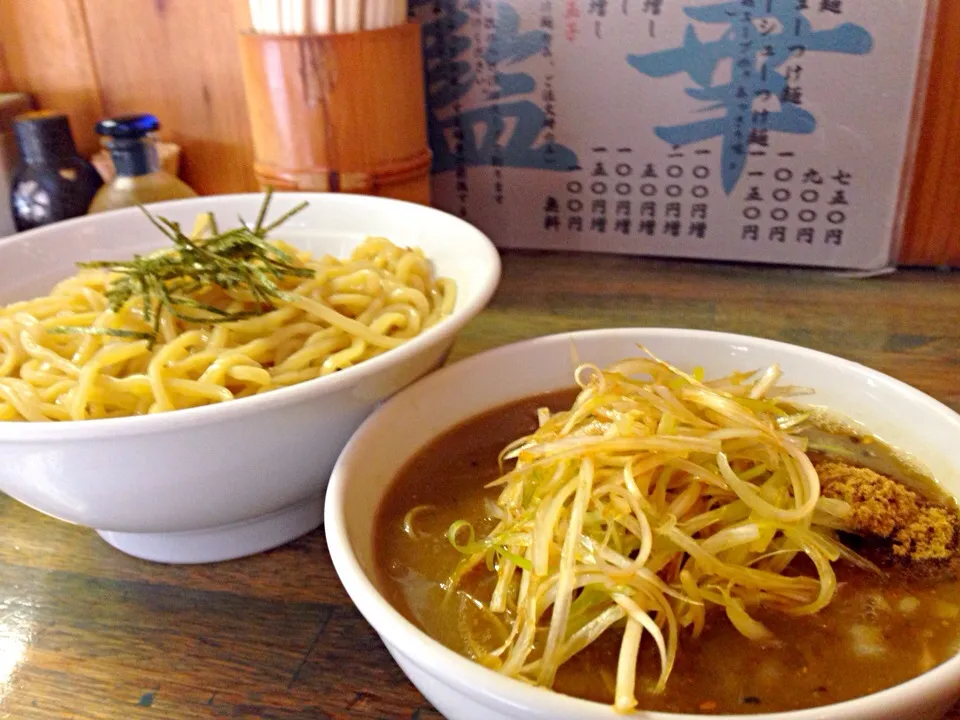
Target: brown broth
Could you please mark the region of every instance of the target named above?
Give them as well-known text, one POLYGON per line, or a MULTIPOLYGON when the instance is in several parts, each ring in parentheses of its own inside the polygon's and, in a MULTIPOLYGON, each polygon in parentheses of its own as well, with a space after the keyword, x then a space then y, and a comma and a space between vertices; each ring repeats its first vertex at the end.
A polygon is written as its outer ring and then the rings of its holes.
MULTIPOLYGON (((761 647, 740 635, 720 613, 709 616, 705 631, 698 639, 684 636, 665 693, 649 693, 660 667, 652 642, 642 643, 637 689, 640 708, 659 711, 715 713, 758 713, 807 708, 856 698, 902 683, 956 654, 960 637, 960 582, 908 587, 906 577, 891 571, 883 579, 841 563, 835 567, 840 585, 834 601, 816 616, 790 617, 774 612, 754 611, 754 615, 772 630, 781 643, 779 647, 761 647), (909 613, 900 608, 904 600, 915 606, 909 613), (854 633, 865 634, 858 648, 854 633)), ((475 635, 483 636, 488 621, 466 601, 443 612, 443 583, 462 557, 445 538, 450 523, 466 518, 481 536, 494 525, 485 514, 484 498, 496 499, 497 491, 484 489, 484 484, 498 477, 497 454, 507 443, 536 429, 536 408, 546 405, 555 411, 569 407, 576 393, 575 389, 526 398, 475 417, 432 441, 401 471, 377 512, 375 546, 380 585, 387 599, 409 620, 450 648, 470 656, 459 628, 469 622, 475 635), (416 528, 424 537, 415 541, 403 531, 403 519, 410 508, 427 503, 437 508, 417 515, 416 528)), ((574 696, 611 704, 620 638, 611 631, 562 666, 553 689, 574 696)), ((492 573, 471 573, 460 587, 485 601, 493 588, 492 573)))

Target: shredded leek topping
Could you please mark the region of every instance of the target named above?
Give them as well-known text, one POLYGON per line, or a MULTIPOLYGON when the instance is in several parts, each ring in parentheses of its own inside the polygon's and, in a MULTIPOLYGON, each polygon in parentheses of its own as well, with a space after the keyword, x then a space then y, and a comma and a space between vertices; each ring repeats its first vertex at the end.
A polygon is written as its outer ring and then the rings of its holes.
POLYGON ((851 508, 844 502, 821 497, 818 475, 806 454, 805 415, 787 398, 805 391, 779 385, 780 367, 705 382, 700 368, 687 374, 648 354, 603 368, 583 363, 574 374, 581 391, 570 410, 553 414, 541 408, 538 431, 511 444, 500 455, 502 477, 490 484, 501 489, 496 503, 488 508, 497 525, 482 539, 468 522, 458 521, 449 528, 448 539, 465 556, 447 583, 448 600, 465 596, 504 629, 497 647, 467 635, 466 642, 476 660, 508 676, 549 688, 562 664, 611 629, 622 636, 616 675, 615 709, 627 713, 635 707, 638 652, 642 641, 655 643, 659 658, 659 679, 653 691, 662 691, 672 671, 682 628, 697 637, 711 605, 722 609, 737 631, 756 642, 776 643, 776 637, 750 613, 760 606, 794 615, 814 614, 830 602, 838 584, 831 564, 841 558, 867 565, 839 542, 834 532, 851 508), (488 603, 466 593, 460 582, 470 572, 496 572, 497 582, 488 603), (784 573, 798 554, 806 554, 818 576, 784 573))

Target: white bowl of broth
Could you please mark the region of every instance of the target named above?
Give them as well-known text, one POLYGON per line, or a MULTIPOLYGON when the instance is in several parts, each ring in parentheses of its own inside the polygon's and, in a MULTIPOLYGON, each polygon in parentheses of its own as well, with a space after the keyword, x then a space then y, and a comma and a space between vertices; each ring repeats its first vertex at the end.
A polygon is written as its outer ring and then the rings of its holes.
MULTIPOLYGON (((549 336, 496 349, 441 369, 397 394, 367 419, 347 445, 332 474, 325 507, 325 531, 334 565, 349 595, 412 682, 450 720, 554 719, 607 720, 624 715, 614 710, 617 665, 626 630, 614 623, 595 641, 564 659, 550 688, 536 685, 536 655, 547 643, 540 634, 529 659, 534 679, 520 680, 471 659, 492 656, 511 626, 511 613, 501 614, 500 627, 478 608, 489 608, 494 576, 512 556, 511 572, 521 573, 516 556, 497 555, 451 583, 451 575, 465 557, 446 537, 455 521, 470 521, 479 536, 496 521, 492 507, 504 487, 484 487, 500 475, 497 456, 506 445, 537 429, 537 408, 567 409, 575 396, 574 369, 579 362, 604 366, 642 354, 637 343, 688 374, 698 365, 707 379, 778 364, 783 383, 816 391, 789 401, 828 408, 817 423, 829 429, 804 451, 822 463, 838 457, 852 466, 864 464, 950 512, 955 534, 957 510, 952 498, 960 494, 960 417, 949 408, 903 383, 861 365, 809 349, 753 337, 680 329, 610 329, 549 336)), ((832 563, 838 585, 828 606, 812 614, 792 617, 776 608, 746 607, 773 634, 772 642, 745 638, 720 610, 706 611, 704 628, 695 639, 691 627, 680 627, 675 662, 662 692, 654 691, 660 667, 656 645, 646 633, 637 653, 633 716, 650 720, 711 715, 798 720, 922 720, 940 717, 960 695, 960 593, 955 562, 911 563, 896 558, 889 543, 845 531, 836 533, 869 559, 862 567, 842 559, 832 563)), ((812 571, 801 553, 783 572, 803 578, 812 571)), ((466 531, 452 534, 464 546, 466 531)))
MULTIPOLYGON (((284 543, 317 527, 322 521, 323 493, 332 467, 346 440, 378 403, 442 363, 461 327, 484 307, 499 283, 499 253, 484 235, 460 219, 425 206, 373 197, 326 193, 276 193, 260 226, 278 261, 268 267, 256 257, 264 249, 246 235, 195 251, 199 264, 210 255, 242 280, 230 290, 177 278, 163 281, 181 316, 202 318, 188 322, 167 311, 146 317, 147 301, 136 297, 117 312, 107 310, 108 291, 124 273, 67 286, 54 298, 50 288, 78 273, 77 263, 99 260, 120 261, 172 250, 173 244, 137 207, 93 215, 13 236, 0 243, 2 398, 0 491, 58 519, 96 529, 105 540, 126 553, 150 560, 175 563, 213 562, 252 554, 284 543), (248 274, 262 288, 278 287, 271 297, 254 296, 248 274), (270 232, 268 226, 305 202, 306 206, 270 232), (115 334, 89 334, 96 323, 115 334), (151 322, 160 317, 159 331, 151 338, 151 322)), ((237 194, 148 205, 149 215, 181 224, 184 233, 207 242, 258 220, 265 194, 237 194)))

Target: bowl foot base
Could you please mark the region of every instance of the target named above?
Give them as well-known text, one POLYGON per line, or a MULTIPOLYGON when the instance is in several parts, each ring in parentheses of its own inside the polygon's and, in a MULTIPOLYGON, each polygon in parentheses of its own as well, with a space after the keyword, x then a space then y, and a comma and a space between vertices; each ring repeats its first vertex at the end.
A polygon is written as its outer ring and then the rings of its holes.
POLYGON ((228 525, 198 530, 166 533, 131 533, 107 531, 96 531, 106 542, 124 553, 150 561, 174 564, 189 564, 219 562, 255 554, 282 545, 319 527, 323 514, 323 497, 317 496, 264 516, 228 525))

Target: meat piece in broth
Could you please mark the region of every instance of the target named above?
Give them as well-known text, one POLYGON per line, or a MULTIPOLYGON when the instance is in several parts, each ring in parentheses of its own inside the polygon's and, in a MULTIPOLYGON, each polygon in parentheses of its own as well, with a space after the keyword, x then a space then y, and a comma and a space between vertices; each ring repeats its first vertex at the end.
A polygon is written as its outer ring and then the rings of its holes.
POLYGON ((825 497, 840 499, 852 506, 847 519, 850 532, 867 538, 851 541, 859 551, 882 566, 909 566, 919 575, 956 577, 960 568, 958 541, 960 537, 960 517, 955 506, 931 500, 892 478, 870 469, 834 459, 824 458, 815 463, 825 497))

